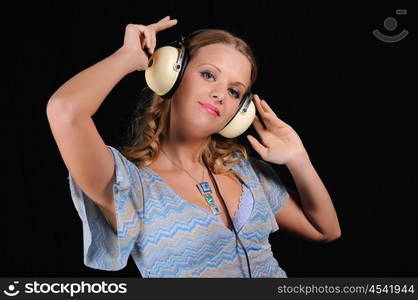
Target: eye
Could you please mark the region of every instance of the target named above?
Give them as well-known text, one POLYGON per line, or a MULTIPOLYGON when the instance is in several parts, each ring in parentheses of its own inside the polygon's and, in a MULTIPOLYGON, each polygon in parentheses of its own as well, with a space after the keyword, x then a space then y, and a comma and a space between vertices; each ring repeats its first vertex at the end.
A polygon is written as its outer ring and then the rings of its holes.
POLYGON ((234 96, 235 98, 239 99, 240 98, 240 94, 237 90, 233 89, 230 89, 230 90, 234 96))
POLYGON ((214 75, 210 72, 206 71, 202 71, 204 72, 200 72, 201 76, 205 78, 206 79, 214 78, 215 79, 214 75))

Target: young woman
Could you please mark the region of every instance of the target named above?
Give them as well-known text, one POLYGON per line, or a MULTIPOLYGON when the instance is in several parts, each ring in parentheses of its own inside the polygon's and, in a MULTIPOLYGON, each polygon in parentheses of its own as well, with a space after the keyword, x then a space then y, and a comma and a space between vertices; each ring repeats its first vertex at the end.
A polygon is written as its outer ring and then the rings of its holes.
POLYGON ((252 124, 262 140, 247 136, 250 143, 263 160, 248 157, 245 147, 233 140, 217 134, 235 113, 242 98, 250 89, 256 78, 257 68, 253 53, 243 40, 223 30, 206 30, 192 37, 187 43, 190 59, 180 83, 172 96, 167 100, 154 93, 146 111, 135 119, 136 134, 132 143, 121 151, 105 144, 92 121, 92 117, 111 90, 124 76, 132 72, 147 70, 150 57, 156 46, 156 33, 175 25, 177 21, 167 17, 149 26, 129 24, 126 28, 123 46, 110 56, 81 72, 62 85, 50 98, 47 108, 47 116, 61 155, 69 171, 69 181, 72 199, 83 223, 84 249, 84 263, 90 267, 105 270, 119 270, 125 267, 130 254, 143 277, 288 277, 273 256, 268 239, 269 235, 281 228, 313 241, 328 242, 341 236, 338 219, 329 195, 315 170, 297 133, 277 116, 265 101, 255 95, 253 100, 265 127, 256 116, 252 124), (269 164, 264 161, 276 164, 286 164, 299 191, 291 196, 269 164))

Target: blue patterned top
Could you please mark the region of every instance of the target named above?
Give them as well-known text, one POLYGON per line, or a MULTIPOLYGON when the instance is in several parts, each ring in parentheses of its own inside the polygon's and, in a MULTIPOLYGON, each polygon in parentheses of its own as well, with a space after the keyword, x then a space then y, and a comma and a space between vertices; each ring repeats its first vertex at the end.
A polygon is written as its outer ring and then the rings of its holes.
MULTIPOLYGON (((116 180, 113 186, 117 225, 117 234, 112 228, 102 212, 73 179, 70 172, 68 176, 72 200, 83 224, 84 264, 89 267, 102 270, 120 270, 125 267, 131 255, 143 278, 182 277, 232 277, 236 278, 249 277, 247 262, 245 254, 233 231, 225 226, 221 220, 204 208, 186 201, 167 185, 163 179, 149 167, 139 168, 125 157, 115 148, 107 146, 113 157, 115 165, 116 180)), ((271 250, 271 246, 268 239, 269 235, 279 229, 275 215, 283 206, 289 195, 277 174, 270 165, 261 160, 249 157, 248 161, 242 158, 239 163, 232 167, 238 174, 243 183, 242 202, 233 220, 237 233, 247 252, 253 278, 262 277, 287 277, 286 272, 280 267, 271 250)))

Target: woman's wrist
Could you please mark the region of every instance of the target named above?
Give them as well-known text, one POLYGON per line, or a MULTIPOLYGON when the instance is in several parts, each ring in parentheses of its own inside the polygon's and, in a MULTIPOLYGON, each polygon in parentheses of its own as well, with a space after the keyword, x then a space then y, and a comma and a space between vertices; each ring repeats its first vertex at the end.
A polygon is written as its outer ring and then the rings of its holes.
POLYGON ((136 65, 138 60, 138 56, 132 51, 130 51, 122 47, 115 51, 112 55, 119 61, 118 65, 122 67, 125 74, 126 75, 133 72, 137 70, 134 65, 136 65))

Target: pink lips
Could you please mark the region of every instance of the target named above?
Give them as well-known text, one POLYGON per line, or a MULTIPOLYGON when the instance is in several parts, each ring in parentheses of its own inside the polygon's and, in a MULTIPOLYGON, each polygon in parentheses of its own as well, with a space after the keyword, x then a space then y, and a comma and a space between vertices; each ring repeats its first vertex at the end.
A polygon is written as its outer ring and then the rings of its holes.
POLYGON ((199 102, 202 107, 204 108, 210 113, 215 116, 220 116, 219 110, 216 107, 206 103, 203 103, 199 102))

